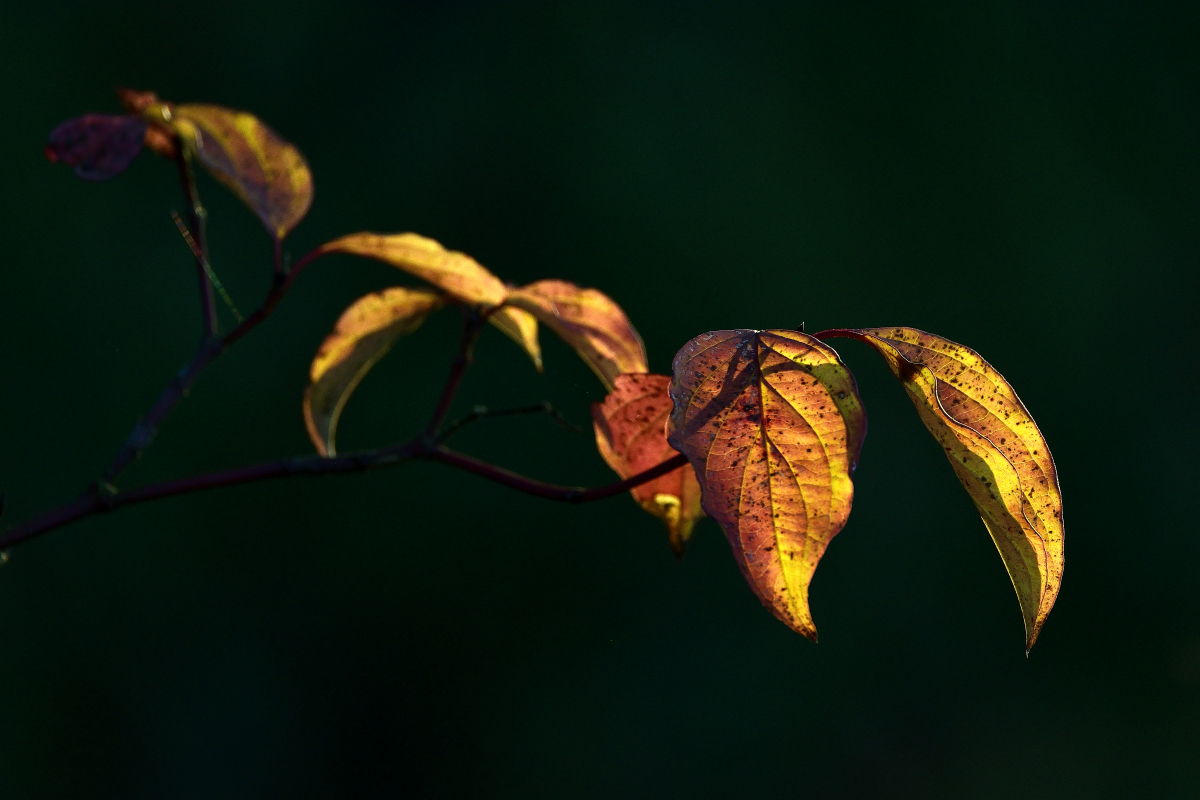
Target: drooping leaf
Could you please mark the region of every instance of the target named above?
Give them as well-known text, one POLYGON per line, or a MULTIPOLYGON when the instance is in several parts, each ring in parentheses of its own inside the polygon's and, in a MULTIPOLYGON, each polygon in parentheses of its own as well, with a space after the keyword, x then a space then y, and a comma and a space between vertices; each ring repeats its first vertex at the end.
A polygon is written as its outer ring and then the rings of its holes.
MULTIPOLYGON (((623 479, 631 477, 667 460, 677 454, 667 441, 666 428, 672 405, 668 390, 671 380, 669 376, 640 373, 616 375, 613 390, 602 403, 592 403, 592 413, 598 450, 608 465, 623 479)), ((704 516, 700 503, 700 488, 691 464, 631 489, 632 496, 647 512, 663 520, 668 530, 669 544, 677 557, 682 557, 696 520, 704 516)))
POLYGON ((909 327, 827 331, 821 337, 848 336, 868 343, 884 357, 894 375, 901 380, 926 427, 943 448, 960 481, 970 495, 1000 553, 1018 595, 1025 622, 1027 649, 1032 647, 1059 591, 1064 565, 1064 535, 1061 494, 1054 462, 1043 435, 1009 383, 973 349, 909 327))
POLYGON ((182 138, 191 143, 200 162, 218 179, 242 199, 259 217, 271 235, 279 239, 285 238, 303 218, 311 205, 313 194, 312 176, 304 157, 296 147, 283 139, 254 115, 213 105, 183 104, 172 107, 172 122, 182 138))
POLYGON ((368 371, 388 352, 397 339, 418 329, 429 314, 445 304, 444 296, 431 290, 396 287, 363 296, 348 307, 338 320, 332 333, 323 341, 310 367, 310 384, 304 395, 303 412, 308 432, 319 453, 324 456, 336 455, 335 437, 338 420, 348 398, 368 371))
POLYGON ((530 357, 539 373, 543 371, 543 364, 539 339, 537 319, 531 314, 514 306, 501 306, 493 311, 488 317, 488 321, 519 345, 530 357))
POLYGON ((73 167, 76 175, 86 180, 95 181, 107 180, 124 171, 142 150, 147 127, 146 123, 135 117, 123 115, 103 115, 89 114, 63 122, 52 131, 45 147, 45 156, 52 162, 61 162, 73 167))
POLYGON ((573 348, 600 378, 607 389, 612 391, 616 375, 626 373, 644 373, 648 371, 647 358, 642 340, 621 308, 607 296, 596 289, 582 288, 568 282, 556 280, 544 280, 510 291, 508 302, 529 312, 550 328, 573 348))
POLYGON ((674 404, 667 431, 670 445, 688 456, 702 487, 703 509, 721 525, 731 545, 738 564, 755 594, 776 616, 798 632, 815 641, 816 633, 808 603, 809 583, 830 540, 843 528, 851 508, 853 489, 851 478, 866 430, 866 420, 853 378, 831 348, 806 334, 783 330, 735 330, 706 333, 686 344, 675 357, 670 394, 674 404))
POLYGON ((499 305, 504 302, 508 290, 498 278, 465 253, 447 250, 435 240, 412 233, 391 234, 387 235, 362 232, 347 235, 321 246, 321 252, 342 252, 376 259, 416 276, 442 289, 463 302, 489 308, 499 305))

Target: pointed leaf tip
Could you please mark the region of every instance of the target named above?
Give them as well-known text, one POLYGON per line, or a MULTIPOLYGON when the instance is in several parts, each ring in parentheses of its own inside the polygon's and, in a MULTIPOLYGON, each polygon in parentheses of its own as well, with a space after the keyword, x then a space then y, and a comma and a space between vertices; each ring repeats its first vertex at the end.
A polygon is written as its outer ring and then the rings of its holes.
POLYGON ((348 399, 364 376, 391 348, 397 339, 415 331, 432 312, 445 304, 442 294, 429 290, 397 287, 362 296, 347 308, 320 347, 310 367, 310 384, 304 393, 303 410, 307 430, 318 452, 326 457, 336 455, 335 436, 340 415, 348 399))
POLYGON ((530 358, 539 373, 544 371, 536 317, 520 308, 506 305, 496 308, 488 317, 488 321, 521 347, 530 358))
MULTIPOLYGON (((614 389, 602 403, 593 403, 592 411, 597 447, 607 464, 624 480, 676 456, 678 452, 667 443, 666 428, 672 405, 668 392, 670 376, 646 374, 621 374, 614 378, 614 389)), ((696 521, 704 515, 700 502, 700 489, 693 467, 689 464, 632 489, 630 494, 644 510, 662 520, 667 527, 669 544, 677 557, 682 558, 696 521)))
POLYGON ((306 215, 313 198, 312 176, 304 157, 296 147, 283 139, 253 114, 213 105, 199 104, 181 104, 173 107, 171 114, 173 127, 189 145, 205 168, 230 189, 258 215, 270 234, 277 239, 284 239, 306 215))
POLYGON ((440 288, 462 302, 487 308, 495 307, 504 302, 508 292, 502 281, 472 258, 464 253, 448 250, 435 240, 413 233, 387 234, 361 232, 347 235, 321 246, 320 250, 325 253, 338 252, 376 259, 402 270, 440 288))
POLYGON ((670 394, 674 404, 667 431, 670 444, 688 456, 701 486, 704 510, 722 526, 744 577, 764 605, 794 630, 815 641, 816 631, 808 604, 809 583, 829 542, 844 526, 853 502, 852 466, 857 462, 867 424, 854 380, 833 349, 803 332, 735 330, 706 333, 685 345, 675 357, 670 394))
POLYGON ((856 338, 876 348, 909 394, 923 423, 943 448, 955 472, 974 503, 1006 566, 1021 605, 1026 631, 1026 653, 1032 647, 1058 595, 1064 567, 1064 534, 1061 495, 1055 465, 1047 444, 1038 427, 1008 381, 974 350, 946 339, 913 328, 895 327, 830 331, 830 335, 856 338))
POLYGON ((598 376, 609 391, 613 390, 616 376, 625 373, 644 373, 649 370, 646 352, 640 336, 618 304, 600 291, 557 280, 544 280, 510 291, 507 303, 529 312, 571 346, 598 376))

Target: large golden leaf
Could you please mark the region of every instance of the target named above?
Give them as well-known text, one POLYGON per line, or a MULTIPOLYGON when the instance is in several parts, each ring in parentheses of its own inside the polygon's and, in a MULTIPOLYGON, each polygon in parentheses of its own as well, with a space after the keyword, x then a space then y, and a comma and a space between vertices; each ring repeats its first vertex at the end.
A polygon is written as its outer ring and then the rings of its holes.
POLYGON ((608 390, 612 390, 615 376, 625 373, 643 373, 648 371, 646 352, 640 337, 621 308, 607 296, 596 289, 582 288, 568 282, 556 280, 544 280, 510 291, 507 303, 528 311, 568 343, 597 374, 608 390))
POLYGON ((376 259, 416 276, 444 290, 454 297, 466 303, 488 308, 503 304, 508 290, 497 277, 469 256, 460 252, 447 250, 437 241, 414 233, 386 234, 361 232, 344 236, 321 246, 320 252, 342 252, 376 259))
MULTIPOLYGON (((633 373, 616 376, 613 390, 602 403, 592 403, 592 413, 598 450, 608 465, 624 480, 678 455, 666 440, 666 427, 672 406, 668 390, 671 378, 663 375, 633 373)), ((668 530, 669 544, 677 557, 682 557, 696 520, 704 516, 700 501, 700 489, 693 467, 687 465, 632 489, 631 494, 644 510, 662 519, 668 530)))
POLYGON ((707 333, 692 340, 675 356, 670 394, 674 404, 668 427, 669 444, 688 456, 702 487, 703 509, 721 525, 731 545, 738 564, 755 594, 777 617, 814 642, 817 634, 808 605, 809 583, 830 540, 843 528, 851 508, 853 489, 851 478, 867 427, 854 379, 830 347, 802 332, 735 330, 707 333))
POLYGON ((445 304, 445 298, 432 290, 397 287, 366 295, 357 300, 346 309, 320 347, 310 367, 310 384, 304 395, 303 412, 309 435, 321 456, 332 456, 336 454, 335 441, 336 427, 343 407, 358 384, 375 363, 387 353, 398 338, 416 330, 431 312, 445 304))
POLYGON ((1064 535, 1061 494, 1052 455, 1034 420, 1004 377, 971 348, 909 327, 827 331, 820 337, 848 336, 868 343, 880 353, 906 389, 926 427, 943 448, 960 481, 970 495, 1000 553, 1018 595, 1025 622, 1027 649, 1032 647, 1059 591, 1064 565, 1064 535))
POLYGON ((214 105, 182 104, 171 108, 172 123, 182 139, 191 144, 201 163, 219 180, 232 190, 258 215, 270 233, 279 240, 285 238, 307 213, 313 198, 312 174, 300 151, 284 140, 254 115, 214 105))
POLYGON ((538 337, 538 320, 530 313, 514 306, 505 306, 498 307, 488 315, 488 321, 514 341, 529 355, 539 373, 543 371, 543 364, 539 338, 538 337))

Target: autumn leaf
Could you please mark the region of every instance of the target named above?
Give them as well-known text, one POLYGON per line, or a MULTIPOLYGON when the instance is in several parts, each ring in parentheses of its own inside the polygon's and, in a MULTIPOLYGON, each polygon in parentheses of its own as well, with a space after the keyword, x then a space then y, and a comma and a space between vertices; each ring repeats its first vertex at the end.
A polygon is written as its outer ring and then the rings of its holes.
POLYGON ((901 327, 827 331, 817 335, 825 339, 840 336, 858 339, 874 347, 885 359, 894 375, 901 380, 927 429, 942 446, 958 478, 971 497, 1004 562, 1017 593, 1025 622, 1027 650, 1033 645, 1059 591, 1064 565, 1064 535, 1061 494, 1051 452, 1033 419, 1008 382, 976 352, 960 344, 914 329, 901 327))
POLYGON ((811 578, 829 542, 843 528, 851 508, 854 488, 851 479, 865 434, 866 420, 853 377, 830 347, 806 334, 783 330, 736 330, 705 333, 686 344, 675 357, 670 392, 674 407, 668 425, 669 444, 689 457, 702 489, 703 508, 724 529, 740 569, 758 598, 780 619, 807 638, 817 640, 807 598, 811 578))
POLYGON ((582 288, 568 282, 556 280, 544 280, 510 291, 508 298, 509 304, 526 310, 551 329, 572 347, 595 372, 609 391, 613 390, 615 376, 625 373, 644 373, 648 371, 646 352, 640 337, 621 308, 607 296, 596 289, 582 288))
POLYGON ((543 371, 542 355, 538 335, 538 321, 532 314, 514 306, 501 306, 488 315, 488 321, 519 345, 530 357, 539 373, 543 371))
POLYGON ((465 253, 447 250, 435 240, 412 233, 391 234, 387 235, 364 232, 347 235, 319 247, 321 253, 338 252, 373 258, 398 268, 444 290, 454 297, 466 303, 487 308, 497 306, 505 301, 507 290, 501 280, 465 253))
POLYGON ((397 339, 418 329, 429 314, 445 304, 444 296, 432 290, 397 287, 362 296, 346 309, 320 347, 310 367, 310 384, 304 395, 303 412, 308 432, 319 453, 326 457, 336 455, 335 437, 338 420, 348 398, 368 371, 388 352, 397 339))
MULTIPOLYGON (((278 239, 284 239, 303 218, 311 205, 313 194, 312 175, 304 158, 297 148, 283 139, 254 115, 213 105, 183 104, 170 108, 172 124, 210 173, 235 193, 257 214, 271 234, 278 239)), ((134 98, 126 102, 143 103, 145 98, 134 98)))
POLYGON ((95 181, 107 180, 124 171, 142 151, 148 124, 137 118, 124 115, 105 115, 89 114, 63 122, 52 131, 45 147, 45 156, 52 162, 61 162, 73 167, 76 175, 86 180, 95 181))
MULTIPOLYGON (((634 373, 615 376, 613 390, 602 403, 592 403, 592 413, 598 450, 608 465, 624 480, 676 456, 677 452, 667 443, 666 428, 672 405, 668 390, 670 376, 634 373)), ((687 465, 630 490, 633 498, 649 513, 663 520, 668 530, 669 544, 677 557, 682 557, 696 520, 704 516, 700 503, 700 488, 692 465, 687 465)))

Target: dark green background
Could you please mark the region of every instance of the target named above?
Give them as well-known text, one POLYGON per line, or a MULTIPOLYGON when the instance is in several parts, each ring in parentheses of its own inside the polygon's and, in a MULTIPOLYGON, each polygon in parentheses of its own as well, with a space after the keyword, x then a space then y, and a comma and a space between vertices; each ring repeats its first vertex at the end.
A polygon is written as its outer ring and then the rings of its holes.
MULTIPOLYGON (((0 797, 487 797, 1200 797, 1200 537, 1196 536, 1196 269, 1200 235, 1200 5, 1149 3, 558 5, 553 4, 66 3, 0 11, 2 265, 0 269, 0 478, 13 522, 67 500, 93 479, 195 344, 199 329, 191 260, 167 213, 183 207, 171 165, 149 154, 110 184, 84 184, 40 154, 48 130, 70 115, 116 110, 116 84, 252 110, 301 147, 315 172, 316 203, 287 246, 294 255, 350 230, 418 231, 466 252, 514 283, 555 276, 602 288, 624 306, 645 338, 655 372, 694 334, 730 327, 915 325, 977 348, 1014 383, 1055 450, 1065 499, 1069 563, 1059 601, 1028 661, 1015 594, 977 514, 880 359, 857 342, 838 346, 857 374, 871 420, 852 517, 817 571, 811 600, 823 641, 815 647, 774 620, 745 588, 718 527, 706 520, 682 565, 672 559, 659 525, 626 498, 575 508, 523 496, 439 465, 413 464, 369 475, 281 481, 173 499, 86 521, 15 550, 0 574, 0 797)), ((206 372, 124 486, 309 451, 298 408, 310 357, 342 308, 361 293, 408 280, 380 264, 338 256, 314 265, 273 319, 206 372)), ((431 410, 453 348, 457 322, 447 313, 398 346, 351 400, 340 434, 343 449, 389 443, 414 432, 431 410)), ((505 338, 487 331, 457 410, 550 400, 581 425, 603 389, 566 347, 547 338, 544 377, 505 338)), ((461 437, 462 448, 544 479, 595 486, 612 479, 590 442, 536 418, 485 422, 461 437)), ((255 306, 268 284, 269 245, 255 218, 206 177, 214 265, 243 310, 255 306)))

